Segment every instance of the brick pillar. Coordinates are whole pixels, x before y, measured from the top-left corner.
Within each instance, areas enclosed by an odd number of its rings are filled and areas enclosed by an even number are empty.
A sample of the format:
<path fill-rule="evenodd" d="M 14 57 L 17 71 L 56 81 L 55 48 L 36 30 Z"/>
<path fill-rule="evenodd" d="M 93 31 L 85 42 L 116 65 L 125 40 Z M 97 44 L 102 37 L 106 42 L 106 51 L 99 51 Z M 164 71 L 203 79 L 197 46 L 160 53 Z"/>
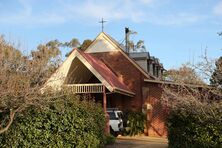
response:
<path fill-rule="evenodd" d="M 150 136 L 150 132 L 149 132 L 151 128 L 151 124 L 152 112 L 151 110 L 147 110 L 147 136 Z"/>

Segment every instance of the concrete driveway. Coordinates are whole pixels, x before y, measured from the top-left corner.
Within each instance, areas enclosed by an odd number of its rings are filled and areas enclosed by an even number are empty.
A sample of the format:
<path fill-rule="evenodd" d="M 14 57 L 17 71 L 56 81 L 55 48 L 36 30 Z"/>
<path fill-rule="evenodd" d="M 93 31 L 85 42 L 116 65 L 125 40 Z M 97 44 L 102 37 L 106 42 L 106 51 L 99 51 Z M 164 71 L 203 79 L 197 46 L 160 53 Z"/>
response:
<path fill-rule="evenodd" d="M 168 147 L 168 143 L 167 139 L 161 138 L 148 137 L 144 136 L 132 137 L 127 137 L 121 136 L 119 137 L 118 137 L 115 143 L 116 144 L 106 146 L 106 148 L 166 148 Z"/>

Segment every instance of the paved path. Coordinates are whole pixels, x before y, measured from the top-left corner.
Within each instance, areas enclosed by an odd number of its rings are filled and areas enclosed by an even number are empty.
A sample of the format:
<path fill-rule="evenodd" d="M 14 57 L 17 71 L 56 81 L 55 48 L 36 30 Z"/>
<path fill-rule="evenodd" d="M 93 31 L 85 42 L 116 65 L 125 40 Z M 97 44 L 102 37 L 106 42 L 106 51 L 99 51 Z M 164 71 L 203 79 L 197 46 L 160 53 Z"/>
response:
<path fill-rule="evenodd" d="M 120 136 L 122 137 L 118 137 L 115 144 L 106 146 L 106 148 L 166 148 L 168 147 L 167 140 L 167 139 L 162 138 L 146 137 L 145 136 L 139 137 L 126 137 Z"/>

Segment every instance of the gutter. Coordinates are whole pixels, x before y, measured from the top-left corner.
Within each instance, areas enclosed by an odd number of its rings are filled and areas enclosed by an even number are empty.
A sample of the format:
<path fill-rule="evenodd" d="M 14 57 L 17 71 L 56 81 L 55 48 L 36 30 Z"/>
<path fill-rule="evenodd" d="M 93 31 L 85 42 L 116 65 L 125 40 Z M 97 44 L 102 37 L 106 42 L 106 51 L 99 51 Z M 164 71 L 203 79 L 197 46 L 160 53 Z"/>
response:
<path fill-rule="evenodd" d="M 176 85 L 183 86 L 194 87 L 205 88 L 203 87 L 208 88 L 212 88 L 210 86 L 206 85 L 202 85 L 198 84 L 200 85 L 196 84 L 198 85 L 192 84 L 183 84 L 182 82 L 182 84 L 174 82 L 166 81 L 156 80 L 144 79 L 144 82 L 148 82 L 153 83 L 161 84 Z"/>
<path fill-rule="evenodd" d="M 135 93 L 125 90 L 115 87 L 113 87 L 113 92 L 119 93 L 125 95 L 126 95 L 130 97 L 136 96 L 135 95 Z"/>

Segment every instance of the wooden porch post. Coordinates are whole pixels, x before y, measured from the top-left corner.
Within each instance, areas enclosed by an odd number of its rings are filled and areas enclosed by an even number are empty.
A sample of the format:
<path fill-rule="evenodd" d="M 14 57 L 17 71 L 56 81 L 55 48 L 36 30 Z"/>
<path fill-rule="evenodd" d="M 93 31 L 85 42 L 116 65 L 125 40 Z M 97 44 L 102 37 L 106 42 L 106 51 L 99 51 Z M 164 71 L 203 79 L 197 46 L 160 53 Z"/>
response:
<path fill-rule="evenodd" d="M 106 89 L 104 85 L 103 86 L 103 108 L 105 115 L 105 121 L 106 119 L 105 123 L 105 127 L 104 131 L 105 129 L 105 134 L 109 134 L 110 133 L 109 122 L 109 115 L 107 113 L 107 100 L 106 93 L 105 89 Z"/>
<path fill-rule="evenodd" d="M 104 113 L 106 113 L 107 109 L 107 101 L 105 89 L 105 86 L 103 86 L 103 105 Z"/>

